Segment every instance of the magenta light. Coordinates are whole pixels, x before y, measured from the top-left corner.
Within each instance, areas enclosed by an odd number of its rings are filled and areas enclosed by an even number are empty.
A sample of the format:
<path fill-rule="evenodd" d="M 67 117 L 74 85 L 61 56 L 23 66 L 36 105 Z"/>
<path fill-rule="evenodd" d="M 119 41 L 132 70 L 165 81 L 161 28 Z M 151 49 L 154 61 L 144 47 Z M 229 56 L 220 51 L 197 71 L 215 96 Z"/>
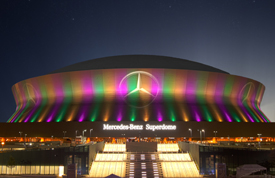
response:
<path fill-rule="evenodd" d="M 51 115 L 46 122 L 50 122 L 52 120 L 52 116 L 54 115 Z"/>
<path fill-rule="evenodd" d="M 224 113 L 226 117 L 229 122 L 232 122 L 231 118 L 229 116 L 226 112 L 225 110 Z"/>
<path fill-rule="evenodd" d="M 195 114 L 197 122 L 200 122 L 201 121 L 200 117 L 196 111 L 195 110 Z"/>
<path fill-rule="evenodd" d="M 85 113 L 82 113 L 81 118 L 80 116 L 79 122 L 82 122 L 84 120 L 85 116 L 84 117 Z"/>
<path fill-rule="evenodd" d="M 158 120 L 160 123 L 163 119 L 162 120 L 162 116 L 159 110 L 158 115 Z"/>
<path fill-rule="evenodd" d="M 120 121 L 118 122 L 122 121 L 122 116 L 121 111 L 120 111 L 117 118 L 117 121 Z"/>

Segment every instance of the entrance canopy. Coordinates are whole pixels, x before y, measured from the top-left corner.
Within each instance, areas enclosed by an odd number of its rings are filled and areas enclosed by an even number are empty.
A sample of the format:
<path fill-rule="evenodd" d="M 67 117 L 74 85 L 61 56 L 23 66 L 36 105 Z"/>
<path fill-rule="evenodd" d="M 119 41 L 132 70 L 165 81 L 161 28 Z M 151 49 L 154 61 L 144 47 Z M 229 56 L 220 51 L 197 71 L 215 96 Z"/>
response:
<path fill-rule="evenodd" d="M 257 164 L 248 164 L 244 165 L 237 167 L 237 178 L 239 178 L 247 176 L 253 173 L 255 173 L 260 171 L 264 171 L 268 170 L 266 168 L 261 166 Z"/>

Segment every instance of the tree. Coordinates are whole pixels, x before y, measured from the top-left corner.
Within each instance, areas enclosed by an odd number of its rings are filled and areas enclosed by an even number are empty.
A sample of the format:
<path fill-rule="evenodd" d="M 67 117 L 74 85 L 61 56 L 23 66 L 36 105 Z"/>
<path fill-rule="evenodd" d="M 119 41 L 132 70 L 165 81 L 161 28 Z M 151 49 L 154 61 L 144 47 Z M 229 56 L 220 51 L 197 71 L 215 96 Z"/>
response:
<path fill-rule="evenodd" d="M 274 167 L 275 165 L 275 150 L 272 150 L 269 155 L 269 161 Z"/>
<path fill-rule="evenodd" d="M 16 165 L 16 162 L 13 156 L 10 156 L 10 157 L 7 163 L 7 168 L 8 166 L 11 170 L 12 173 L 12 167 L 13 169 Z"/>

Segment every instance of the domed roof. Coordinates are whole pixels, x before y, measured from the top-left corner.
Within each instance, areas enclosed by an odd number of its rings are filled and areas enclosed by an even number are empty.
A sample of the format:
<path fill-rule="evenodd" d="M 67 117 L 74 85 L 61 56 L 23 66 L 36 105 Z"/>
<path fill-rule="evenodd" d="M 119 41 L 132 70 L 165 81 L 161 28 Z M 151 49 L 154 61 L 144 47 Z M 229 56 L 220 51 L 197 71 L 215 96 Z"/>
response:
<path fill-rule="evenodd" d="M 105 69 L 128 68 L 154 68 L 175 69 L 196 70 L 201 71 L 205 71 L 221 73 L 229 74 L 229 73 L 219 69 L 200 63 L 178 58 L 162 56 L 150 55 L 124 55 L 120 56 L 113 56 L 94 59 L 78 63 L 61 68 L 54 71 L 49 74 L 57 73 L 86 70 Z"/>

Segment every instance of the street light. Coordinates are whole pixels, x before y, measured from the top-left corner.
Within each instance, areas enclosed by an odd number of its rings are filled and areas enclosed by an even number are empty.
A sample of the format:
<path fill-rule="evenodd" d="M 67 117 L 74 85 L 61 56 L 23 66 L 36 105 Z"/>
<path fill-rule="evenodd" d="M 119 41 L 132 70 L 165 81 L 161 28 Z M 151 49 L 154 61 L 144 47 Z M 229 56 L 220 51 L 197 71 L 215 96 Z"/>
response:
<path fill-rule="evenodd" d="M 259 138 L 259 147 L 262 147 L 260 146 L 261 136 L 262 134 L 257 134 Z"/>
<path fill-rule="evenodd" d="M 78 130 L 76 130 L 75 132 L 76 134 L 76 138 L 77 136 L 77 134 Z"/>
<path fill-rule="evenodd" d="M 27 134 L 25 134 L 25 143 L 24 144 L 26 149 L 26 138 Z"/>
<path fill-rule="evenodd" d="M 200 129 L 196 130 L 199 131 L 200 135 L 200 141 L 202 144 L 202 130 L 198 130 Z"/>
<path fill-rule="evenodd" d="M 204 135 L 204 139 L 202 140 L 206 140 L 205 135 L 205 130 L 203 128 L 202 131 Z"/>
<path fill-rule="evenodd" d="M 187 129 L 190 131 L 190 138 L 192 138 L 192 129 L 191 128 Z"/>
<path fill-rule="evenodd" d="M 215 135 L 216 138 L 216 133 L 217 135 L 218 131 L 213 131 L 213 132 Z"/>
<path fill-rule="evenodd" d="M 86 129 L 82 131 L 82 134 L 84 138 L 84 133 L 88 130 Z"/>
<path fill-rule="evenodd" d="M 64 138 L 67 131 L 63 131 L 64 136 Z"/>
<path fill-rule="evenodd" d="M 22 133 L 24 132 L 19 131 L 20 137 L 22 137 Z"/>
<path fill-rule="evenodd" d="M 3 151 L 3 147 L 5 143 L 6 142 L 3 142 L 1 143 L 2 147 L 2 151 Z"/>
<path fill-rule="evenodd" d="M 91 136 L 91 131 L 93 131 L 93 129 L 90 129 L 90 138 Z"/>

